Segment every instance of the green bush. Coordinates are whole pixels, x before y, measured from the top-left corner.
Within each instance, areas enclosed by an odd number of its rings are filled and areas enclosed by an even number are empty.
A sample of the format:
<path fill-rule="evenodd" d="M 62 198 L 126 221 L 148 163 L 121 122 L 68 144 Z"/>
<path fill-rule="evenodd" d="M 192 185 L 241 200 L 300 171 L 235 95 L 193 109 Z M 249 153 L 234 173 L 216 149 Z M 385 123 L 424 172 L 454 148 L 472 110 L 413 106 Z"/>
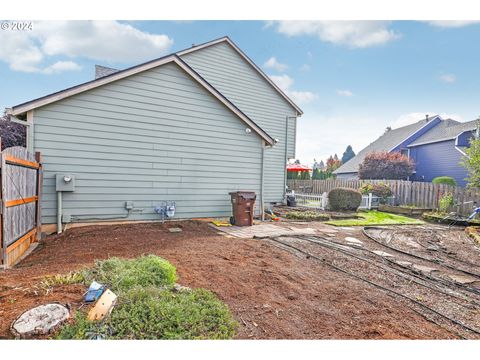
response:
<path fill-rule="evenodd" d="M 383 183 L 377 183 L 373 184 L 369 183 L 364 183 L 359 189 L 360 192 L 365 195 L 371 193 L 376 196 L 383 198 L 386 198 L 392 196 L 392 192 L 390 188 L 387 184 Z"/>
<path fill-rule="evenodd" d="M 228 339 L 234 336 L 237 324 L 232 317 L 227 306 L 223 303 L 211 292 L 203 289 L 197 289 L 175 293 L 168 290 L 152 287 L 135 287 L 120 295 L 118 304 L 108 318 L 102 323 L 94 323 L 87 320 L 84 312 L 77 312 L 75 322 L 64 327 L 58 335 L 58 339 L 88 339 L 98 336 L 108 339 Z"/>
<path fill-rule="evenodd" d="M 457 186 L 456 180 L 454 178 L 446 176 L 441 176 L 433 179 L 432 182 L 434 184 L 444 184 L 452 186 Z"/>
<path fill-rule="evenodd" d="M 347 210 L 356 211 L 360 205 L 362 198 L 362 194 L 358 191 L 353 189 L 345 188 L 333 188 L 328 194 L 329 206 L 331 210 L 338 211 Z"/>
<path fill-rule="evenodd" d="M 453 205 L 454 205 L 454 199 L 452 194 L 451 193 L 447 193 L 443 195 L 442 196 L 439 201 L 439 211 L 443 213 L 444 213 L 448 212 L 449 208 Z"/>
<path fill-rule="evenodd" d="M 170 286 L 174 284 L 176 280 L 176 270 L 174 266 L 166 260 L 154 255 L 148 255 L 133 259 L 122 259 L 114 257 L 101 261 L 97 261 L 94 267 L 90 269 L 84 270 L 82 274 L 87 284 L 94 280 L 98 282 L 106 285 L 114 292 L 125 291 L 136 286 Z"/>
<path fill-rule="evenodd" d="M 308 221 L 318 221 L 329 220 L 329 216 L 326 214 L 321 213 L 314 211 L 291 211 L 284 216 L 289 219 Z"/>

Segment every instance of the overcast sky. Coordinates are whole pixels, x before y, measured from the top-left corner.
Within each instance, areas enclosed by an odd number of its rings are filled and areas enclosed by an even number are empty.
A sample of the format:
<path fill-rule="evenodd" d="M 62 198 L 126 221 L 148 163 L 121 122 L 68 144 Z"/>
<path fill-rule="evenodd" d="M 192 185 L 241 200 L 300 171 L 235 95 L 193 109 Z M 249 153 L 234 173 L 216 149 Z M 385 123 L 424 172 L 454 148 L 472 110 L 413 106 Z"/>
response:
<path fill-rule="evenodd" d="M 306 112 L 298 121 L 297 156 L 303 163 L 311 164 L 314 158 L 324 159 L 335 152 L 340 156 L 350 143 L 356 152 L 376 139 L 387 126 L 397 127 L 424 118 L 425 114 L 437 114 L 463 121 L 472 120 L 480 115 L 480 74 L 478 65 L 480 61 L 480 23 L 464 21 L 437 21 L 431 22 L 389 21 L 281 21 L 277 22 L 247 21 L 174 21 L 82 22 L 33 22 L 31 31 L 0 31 L 0 107 L 8 107 L 92 79 L 95 64 L 122 68 L 225 35 L 229 36 Z"/>

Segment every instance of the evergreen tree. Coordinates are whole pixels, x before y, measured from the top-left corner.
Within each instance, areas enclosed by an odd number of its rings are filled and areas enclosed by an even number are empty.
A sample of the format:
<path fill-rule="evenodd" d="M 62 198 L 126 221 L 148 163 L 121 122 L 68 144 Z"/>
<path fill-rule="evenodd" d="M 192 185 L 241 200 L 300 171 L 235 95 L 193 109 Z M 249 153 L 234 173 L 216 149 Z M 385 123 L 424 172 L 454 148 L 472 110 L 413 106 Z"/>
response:
<path fill-rule="evenodd" d="M 342 164 L 346 163 L 348 161 L 354 157 L 355 155 L 354 151 L 353 150 L 351 145 L 348 145 L 341 159 Z"/>

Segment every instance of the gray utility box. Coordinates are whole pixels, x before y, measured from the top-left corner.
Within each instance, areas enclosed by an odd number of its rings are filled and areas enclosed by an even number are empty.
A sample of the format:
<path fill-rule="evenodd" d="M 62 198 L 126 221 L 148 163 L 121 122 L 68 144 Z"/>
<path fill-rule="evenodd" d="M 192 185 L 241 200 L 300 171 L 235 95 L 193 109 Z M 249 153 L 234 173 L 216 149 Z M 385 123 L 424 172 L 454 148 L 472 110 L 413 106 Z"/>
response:
<path fill-rule="evenodd" d="M 71 174 L 56 174 L 56 191 L 68 192 L 72 192 L 75 191 L 75 175 Z"/>

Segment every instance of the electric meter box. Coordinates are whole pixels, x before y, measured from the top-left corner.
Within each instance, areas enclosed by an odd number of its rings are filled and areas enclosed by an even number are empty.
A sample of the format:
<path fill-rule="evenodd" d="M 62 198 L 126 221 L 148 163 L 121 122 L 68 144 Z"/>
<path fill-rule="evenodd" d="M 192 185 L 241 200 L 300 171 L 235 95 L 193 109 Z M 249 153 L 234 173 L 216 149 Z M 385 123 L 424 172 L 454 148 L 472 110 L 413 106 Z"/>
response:
<path fill-rule="evenodd" d="M 71 174 L 56 174 L 56 191 L 68 192 L 72 192 L 75 191 L 75 175 Z"/>

